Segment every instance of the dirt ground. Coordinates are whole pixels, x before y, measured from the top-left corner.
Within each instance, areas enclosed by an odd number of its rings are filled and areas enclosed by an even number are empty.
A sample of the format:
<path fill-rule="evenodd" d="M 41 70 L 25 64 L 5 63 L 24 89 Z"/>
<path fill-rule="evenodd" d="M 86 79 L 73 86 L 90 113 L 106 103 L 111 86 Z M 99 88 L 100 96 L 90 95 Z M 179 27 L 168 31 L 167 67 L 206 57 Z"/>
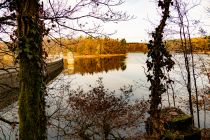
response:
<path fill-rule="evenodd" d="M 207 129 L 202 129 L 201 133 L 202 137 L 202 140 L 210 140 L 210 128 L 205 128 Z"/>

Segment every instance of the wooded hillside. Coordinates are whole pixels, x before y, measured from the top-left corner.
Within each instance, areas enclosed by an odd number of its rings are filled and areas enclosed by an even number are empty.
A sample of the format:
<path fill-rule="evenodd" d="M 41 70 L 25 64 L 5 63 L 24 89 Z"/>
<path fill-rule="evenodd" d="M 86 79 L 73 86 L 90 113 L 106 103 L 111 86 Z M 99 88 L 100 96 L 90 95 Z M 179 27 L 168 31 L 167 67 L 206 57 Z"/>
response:
<path fill-rule="evenodd" d="M 124 39 L 121 40 L 108 38 L 100 38 L 86 37 L 82 37 L 82 36 L 76 39 L 67 39 L 49 40 L 45 40 L 44 46 L 49 54 L 55 54 L 59 52 L 64 52 L 71 51 L 76 55 L 91 55 L 110 54 L 125 54 L 127 51 L 126 44 L 126 40 Z M 58 42 L 60 41 L 61 43 Z"/>

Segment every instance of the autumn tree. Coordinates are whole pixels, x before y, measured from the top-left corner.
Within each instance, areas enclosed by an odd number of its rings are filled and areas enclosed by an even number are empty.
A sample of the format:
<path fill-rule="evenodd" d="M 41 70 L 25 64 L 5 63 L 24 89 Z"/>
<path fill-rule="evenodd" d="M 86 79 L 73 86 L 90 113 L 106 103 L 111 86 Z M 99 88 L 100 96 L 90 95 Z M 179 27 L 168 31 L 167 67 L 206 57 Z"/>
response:
<path fill-rule="evenodd" d="M 106 38 L 99 37 L 97 38 L 86 37 L 82 37 L 84 38 L 78 38 L 77 41 L 79 43 L 74 43 L 76 44 L 71 46 L 71 51 L 72 49 L 74 54 L 75 52 L 75 55 L 91 55 L 108 54 L 125 54 L 127 51 L 127 47 L 126 40 L 124 39 L 121 40 L 109 38 L 106 37 Z"/>
<path fill-rule="evenodd" d="M 51 127 L 60 130 L 59 134 L 68 138 L 77 139 L 79 138 L 87 140 L 98 139 L 108 140 L 109 139 L 126 139 L 132 137 L 138 136 L 141 131 L 137 128 L 143 123 L 140 123 L 144 120 L 146 111 L 148 110 L 148 102 L 146 101 L 137 99 L 133 100 L 132 98 L 133 86 L 125 86 L 116 91 L 111 91 L 105 88 L 102 78 L 100 78 L 96 81 L 96 85 L 90 85 L 87 91 L 80 88 L 73 90 L 66 86 L 67 96 L 67 103 L 61 107 L 60 112 L 58 110 L 54 115 L 53 113 L 53 117 L 56 121 L 50 121 Z M 56 125 L 58 120 L 62 125 Z M 63 89 L 60 90 L 64 93 Z M 131 130 L 137 130 L 134 132 Z"/>

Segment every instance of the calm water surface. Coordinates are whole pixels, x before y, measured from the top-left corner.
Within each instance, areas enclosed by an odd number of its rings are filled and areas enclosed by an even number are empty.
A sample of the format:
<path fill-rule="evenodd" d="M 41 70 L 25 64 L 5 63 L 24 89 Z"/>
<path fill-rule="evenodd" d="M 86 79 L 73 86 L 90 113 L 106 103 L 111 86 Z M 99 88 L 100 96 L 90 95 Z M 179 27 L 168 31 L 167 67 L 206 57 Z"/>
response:
<path fill-rule="evenodd" d="M 83 58 L 75 59 L 74 65 L 67 65 L 66 63 L 64 72 L 59 76 L 66 80 L 62 80 L 65 82 L 64 86 L 67 82 L 71 87 L 73 89 L 80 87 L 87 89 L 91 83 L 91 85 L 95 85 L 96 81 L 99 77 L 103 77 L 104 86 L 110 90 L 117 90 L 124 86 L 129 85 L 133 85 L 134 89 L 134 98 L 140 98 L 149 99 L 149 92 L 148 88 L 150 84 L 147 81 L 145 74 L 148 71 L 145 64 L 147 57 L 144 53 L 130 53 L 125 57 L 121 56 L 117 56 L 108 58 Z M 183 56 L 182 54 L 174 54 L 173 57 L 176 64 L 173 69 L 169 74 L 172 80 L 174 80 L 173 88 L 176 98 L 176 106 L 180 108 L 189 113 L 188 106 L 188 97 L 186 87 L 185 85 L 186 75 Z M 196 75 L 198 90 L 200 92 L 209 85 L 208 77 L 206 75 L 206 70 L 210 68 L 209 63 L 210 55 L 202 55 L 194 54 L 195 61 Z M 205 112 L 207 116 L 204 120 L 204 112 L 201 107 L 200 115 L 201 127 L 205 127 L 204 124 L 205 122 L 206 127 L 210 127 L 210 111 L 208 111 Z M 169 94 L 163 95 L 163 106 L 173 106 L 172 93 L 172 89 L 168 89 Z M 210 105 L 206 103 L 206 109 L 210 110 Z M 169 97 L 170 103 L 167 102 Z M 206 100 L 209 104 L 209 99 Z"/>
<path fill-rule="evenodd" d="M 133 99 L 140 98 L 149 99 L 149 95 L 150 93 L 148 89 L 149 85 L 146 78 L 145 73 L 147 71 L 145 63 L 147 58 L 145 54 L 141 53 L 128 53 L 127 56 L 119 56 L 99 58 L 76 58 L 72 64 L 67 64 L 67 60 L 65 60 L 65 68 L 63 72 L 54 80 L 48 85 L 48 95 L 50 95 L 46 98 L 48 107 L 47 114 L 50 115 L 58 108 L 65 110 L 65 105 L 68 98 L 68 89 L 75 89 L 81 87 L 85 90 L 89 89 L 89 85 L 95 85 L 98 78 L 102 76 L 105 87 L 112 91 L 114 90 L 116 91 L 124 86 L 132 85 L 134 90 L 133 93 L 134 94 Z M 174 54 L 174 59 L 176 60 L 176 64 L 173 70 L 169 75 L 175 82 L 173 86 L 176 97 L 176 106 L 181 108 L 187 112 L 188 104 L 187 100 L 188 98 L 185 83 L 183 78 L 186 74 L 185 71 L 181 72 L 180 69 L 184 70 L 184 60 L 180 54 Z M 208 59 L 210 58 L 208 55 L 195 55 L 196 61 L 196 76 L 198 83 L 199 91 L 200 91 L 210 85 L 207 77 L 205 74 L 205 70 L 210 68 Z M 204 112 L 201 108 L 200 115 L 201 127 L 210 127 L 210 111 L 206 111 L 204 116 Z M 13 118 L 17 120 L 17 103 L 10 106 L 16 106 L 16 107 L 6 112 L 0 112 L 2 116 L 4 116 L 7 118 Z M 167 94 L 163 95 L 163 106 L 169 106 L 168 100 L 168 96 L 170 100 L 170 105 L 173 106 L 172 101 L 172 92 L 169 88 L 169 97 Z M 51 137 L 56 136 L 56 129 L 49 129 L 48 132 Z M 206 103 L 206 107 L 210 110 L 210 105 Z M 209 102 L 209 99 L 206 100 Z"/>
<path fill-rule="evenodd" d="M 95 84 L 96 80 L 101 76 L 105 85 L 108 89 L 112 90 L 116 90 L 125 85 L 129 84 L 134 86 L 134 94 L 136 98 L 144 97 L 148 99 L 149 92 L 148 88 L 149 84 L 145 75 L 145 72 L 148 72 L 145 64 L 147 57 L 144 53 L 128 53 L 127 57 L 122 56 L 118 56 L 107 58 L 83 58 L 75 59 L 74 65 L 69 65 L 65 62 L 65 70 L 60 76 L 64 78 L 66 83 L 66 81 L 71 80 L 71 87 L 74 88 L 80 86 L 84 88 L 91 84 Z M 186 74 L 184 70 L 184 62 L 182 54 L 174 54 L 174 59 L 177 64 L 175 65 L 173 70 L 169 75 L 175 82 L 173 86 L 176 93 L 179 93 L 179 95 L 185 95 L 186 93 L 185 80 L 184 82 L 183 75 L 185 78 Z M 204 87 L 209 85 L 207 76 L 204 73 L 205 70 L 203 66 L 203 62 L 207 70 L 209 67 L 209 62 L 206 62 L 210 56 L 206 55 L 195 55 L 196 61 L 196 76 L 199 88 L 200 89 L 204 88 Z M 179 72 L 181 68 L 182 72 Z"/>
<path fill-rule="evenodd" d="M 146 84 L 147 82 L 146 77 L 144 73 L 146 57 L 145 54 L 141 53 L 129 53 L 126 57 L 124 56 L 117 56 L 109 58 L 80 58 L 78 61 L 76 58 L 75 63 L 74 70 L 73 70 L 72 66 L 65 65 L 66 68 L 63 73 L 64 78 L 72 80 L 71 83 L 72 88 L 79 87 L 77 86 L 81 86 L 84 88 L 88 87 L 90 84 L 94 85 L 99 77 L 102 77 L 105 87 L 111 90 L 117 90 L 122 87 L 128 85 L 135 85 L 134 92 L 136 97 L 139 97 L 148 96 L 148 92 L 147 88 L 140 87 L 136 88 L 141 84 Z"/>

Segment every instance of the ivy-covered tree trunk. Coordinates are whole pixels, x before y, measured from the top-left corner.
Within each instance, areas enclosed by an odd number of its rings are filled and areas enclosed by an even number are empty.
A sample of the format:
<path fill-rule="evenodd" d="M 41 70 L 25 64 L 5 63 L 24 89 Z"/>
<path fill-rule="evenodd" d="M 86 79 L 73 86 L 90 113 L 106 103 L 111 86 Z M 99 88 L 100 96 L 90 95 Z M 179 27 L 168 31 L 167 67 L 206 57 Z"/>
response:
<path fill-rule="evenodd" d="M 46 127 L 45 104 L 44 96 L 45 90 L 45 85 L 43 81 L 43 71 L 44 63 L 42 55 L 42 41 L 43 23 L 39 19 L 39 11 L 40 7 L 39 4 L 39 0 L 16 0 L 17 23 L 18 27 L 17 31 L 18 41 L 18 53 L 19 65 L 20 69 L 19 74 L 20 83 L 19 87 L 20 89 L 18 102 L 19 108 L 18 112 L 19 114 L 19 140 L 41 140 L 46 139 Z"/>
<path fill-rule="evenodd" d="M 169 16 L 169 9 L 171 4 L 173 4 L 171 0 L 160 0 L 158 1 L 158 5 L 162 10 L 162 18 L 159 25 L 152 34 L 153 40 L 150 40 L 149 44 L 148 45 L 148 59 L 146 63 L 147 63 L 148 71 L 152 71 L 147 76 L 148 80 L 151 84 L 150 89 L 151 93 L 150 108 L 150 122 L 149 122 L 151 130 L 151 136 L 156 138 L 154 139 L 159 139 L 163 131 L 163 127 L 160 122 L 160 111 L 159 106 L 161 103 L 161 96 L 166 90 L 165 84 L 172 82 L 169 78 L 168 80 L 165 74 L 164 75 L 163 69 L 165 69 L 169 72 L 173 66 L 174 63 L 171 58 L 171 55 L 167 50 L 164 45 L 162 41 L 164 28 L 166 25 L 166 21 Z"/>

